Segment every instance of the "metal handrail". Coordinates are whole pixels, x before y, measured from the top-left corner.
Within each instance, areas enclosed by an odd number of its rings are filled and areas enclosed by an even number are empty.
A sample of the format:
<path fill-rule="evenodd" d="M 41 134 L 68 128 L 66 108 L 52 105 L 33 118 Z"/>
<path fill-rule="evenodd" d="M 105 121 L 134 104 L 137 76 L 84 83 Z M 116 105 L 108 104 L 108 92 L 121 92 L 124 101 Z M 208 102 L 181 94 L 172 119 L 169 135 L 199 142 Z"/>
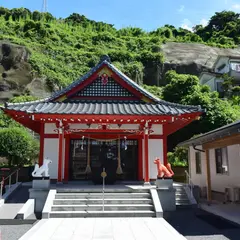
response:
<path fill-rule="evenodd" d="M 0 183 L 0 199 L 2 199 L 3 193 L 2 195 L 3 191 L 4 181 L 5 183 L 8 178 L 9 180 L 8 190 L 9 189 L 11 188 L 12 177 L 16 172 L 16 183 L 18 183 L 18 177 L 20 168 L 19 168 L 13 172 L 5 178 L 3 176 L 3 179 Z"/>
<path fill-rule="evenodd" d="M 187 170 L 185 170 L 185 174 L 186 174 L 188 180 L 188 184 L 190 189 L 191 195 L 193 198 L 193 191 L 194 185 L 190 176 L 190 175 Z"/>

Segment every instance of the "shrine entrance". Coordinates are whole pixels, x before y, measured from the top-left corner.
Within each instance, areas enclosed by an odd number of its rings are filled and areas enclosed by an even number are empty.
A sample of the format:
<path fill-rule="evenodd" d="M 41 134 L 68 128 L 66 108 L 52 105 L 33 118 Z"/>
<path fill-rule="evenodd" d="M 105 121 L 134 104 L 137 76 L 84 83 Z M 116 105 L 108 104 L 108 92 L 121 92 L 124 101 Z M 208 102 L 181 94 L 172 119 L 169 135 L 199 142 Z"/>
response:
<path fill-rule="evenodd" d="M 138 140 L 108 140 L 104 141 L 88 139 L 70 139 L 70 151 L 69 172 L 70 180 L 92 180 L 94 183 L 99 184 L 102 182 L 101 173 L 104 167 L 107 173 L 106 182 L 109 183 L 113 183 L 118 180 L 129 180 L 131 181 L 138 180 Z M 117 174 L 117 169 L 119 165 L 121 165 L 122 174 Z"/>

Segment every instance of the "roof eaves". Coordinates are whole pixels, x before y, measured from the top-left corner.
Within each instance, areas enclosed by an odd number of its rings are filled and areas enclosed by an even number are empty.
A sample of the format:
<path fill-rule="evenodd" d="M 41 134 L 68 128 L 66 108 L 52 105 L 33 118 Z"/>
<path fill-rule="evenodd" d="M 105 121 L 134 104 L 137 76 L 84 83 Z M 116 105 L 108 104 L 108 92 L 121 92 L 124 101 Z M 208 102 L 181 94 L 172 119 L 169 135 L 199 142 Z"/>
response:
<path fill-rule="evenodd" d="M 192 139 L 187 140 L 178 144 L 178 146 L 189 146 L 193 144 L 196 145 L 201 145 L 205 143 L 211 142 L 218 139 L 228 136 L 235 133 L 240 133 L 240 121 L 236 121 L 236 122 L 229 124 L 219 128 L 206 133 L 200 135 L 192 138 Z"/>

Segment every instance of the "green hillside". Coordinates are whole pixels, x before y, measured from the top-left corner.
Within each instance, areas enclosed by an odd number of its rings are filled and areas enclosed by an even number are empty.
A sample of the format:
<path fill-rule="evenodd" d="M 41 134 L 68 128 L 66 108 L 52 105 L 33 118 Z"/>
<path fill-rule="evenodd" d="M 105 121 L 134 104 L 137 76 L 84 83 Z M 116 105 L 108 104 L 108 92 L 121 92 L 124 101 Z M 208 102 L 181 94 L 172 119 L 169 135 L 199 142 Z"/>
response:
<path fill-rule="evenodd" d="M 228 47 L 233 48 L 240 42 L 240 25 L 239 14 L 232 12 L 226 12 L 216 13 L 211 19 L 207 27 L 196 26 L 193 32 L 180 28 L 178 29 L 173 26 L 166 25 L 151 32 L 146 32 L 139 28 L 125 28 L 118 30 L 112 25 L 100 22 L 91 21 L 85 17 L 75 13 L 65 19 L 56 19 L 49 13 L 31 12 L 27 9 L 22 8 L 9 10 L 10 9 L 0 8 L 0 24 L 1 34 L 0 38 L 3 40 L 9 40 L 14 43 L 26 46 L 31 53 L 30 63 L 32 67 L 32 74 L 46 77 L 48 85 L 51 89 L 55 89 L 65 86 L 86 72 L 98 62 L 100 56 L 104 54 L 108 54 L 115 65 L 140 84 L 147 69 L 151 69 L 154 71 L 163 60 L 164 56 L 159 52 L 161 44 L 168 41 L 187 42 L 196 42 L 226 48 Z"/>

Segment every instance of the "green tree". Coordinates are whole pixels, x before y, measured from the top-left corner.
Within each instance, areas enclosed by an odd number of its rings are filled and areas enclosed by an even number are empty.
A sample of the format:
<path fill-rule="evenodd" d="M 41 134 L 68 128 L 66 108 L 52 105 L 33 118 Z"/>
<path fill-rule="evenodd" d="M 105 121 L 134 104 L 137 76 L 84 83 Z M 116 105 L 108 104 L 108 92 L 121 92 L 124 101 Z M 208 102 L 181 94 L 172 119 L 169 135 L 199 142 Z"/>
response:
<path fill-rule="evenodd" d="M 21 166 L 25 165 L 23 164 L 28 164 L 32 161 L 36 159 L 38 151 L 38 142 L 31 136 L 29 132 L 22 128 L 2 128 L 4 129 L 0 129 L 0 155 L 1 157 L 5 157 L 8 159 L 8 163 L 10 167 L 14 165 Z"/>
<path fill-rule="evenodd" d="M 175 147 L 173 151 L 174 152 L 168 152 L 167 157 L 168 155 L 168 162 L 171 163 L 172 166 L 187 166 L 188 164 L 188 148 L 184 147 Z"/>
<path fill-rule="evenodd" d="M 13 103 L 28 102 L 37 100 L 40 99 L 34 96 L 28 95 L 22 95 L 20 96 L 14 97 L 9 100 L 9 102 Z"/>
<path fill-rule="evenodd" d="M 210 91 L 209 87 L 200 85 L 197 77 L 192 75 L 178 74 L 174 71 L 170 71 L 166 73 L 166 78 L 169 83 L 163 88 L 162 95 L 164 100 L 177 103 L 189 105 L 199 105 L 206 110 L 206 114 L 199 122 L 196 129 L 196 124 L 190 126 L 186 128 L 187 130 L 186 137 L 188 138 L 196 134 L 209 131 L 230 123 L 236 120 L 240 117 L 240 113 L 229 101 L 223 100 L 218 97 L 218 93 Z"/>

